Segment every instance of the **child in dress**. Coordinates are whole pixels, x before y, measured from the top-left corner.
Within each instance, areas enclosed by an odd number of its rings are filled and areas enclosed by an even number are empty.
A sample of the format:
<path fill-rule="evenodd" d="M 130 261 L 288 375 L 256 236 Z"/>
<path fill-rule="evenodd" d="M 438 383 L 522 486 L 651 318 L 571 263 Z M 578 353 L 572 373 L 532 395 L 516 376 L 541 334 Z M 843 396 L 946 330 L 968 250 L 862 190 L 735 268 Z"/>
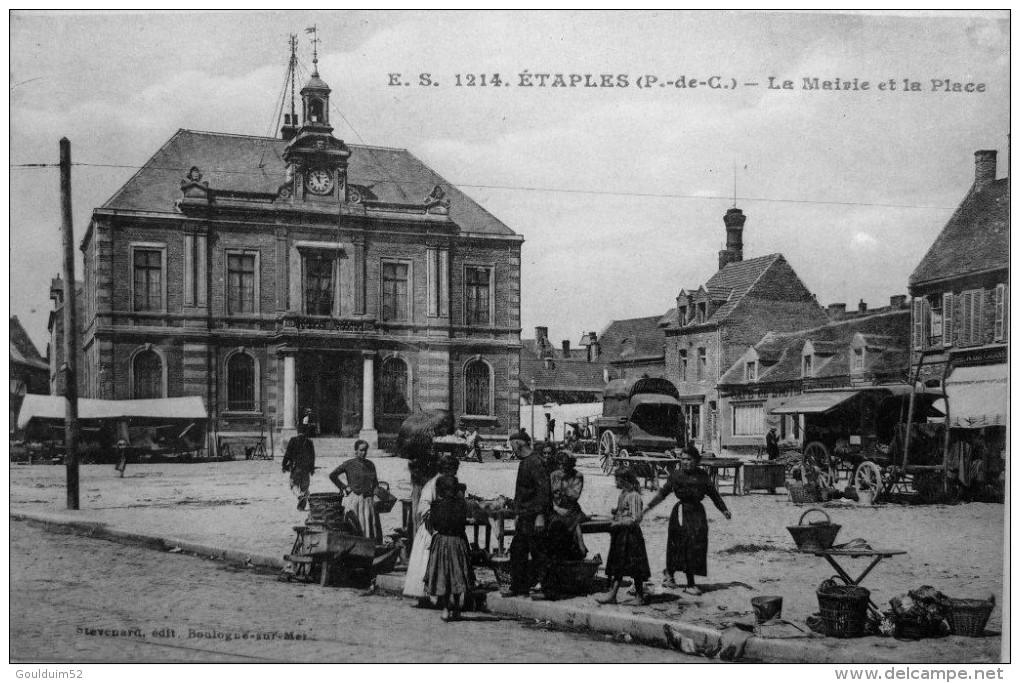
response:
<path fill-rule="evenodd" d="M 447 598 L 442 618 L 446 622 L 459 619 L 463 597 L 471 587 L 470 553 L 465 531 L 467 520 L 467 507 L 459 481 L 455 476 L 443 475 L 436 480 L 436 500 L 432 503 L 428 521 L 434 531 L 426 578 L 426 590 L 429 595 Z"/>
<path fill-rule="evenodd" d="M 611 582 L 610 592 L 595 599 L 601 604 L 615 604 L 623 577 L 628 576 L 633 580 L 635 593 L 639 602 L 648 605 L 648 598 L 644 591 L 644 583 L 651 575 L 644 539 L 639 525 L 643 515 L 643 504 L 640 493 L 640 483 L 635 473 L 627 468 L 619 468 L 615 474 L 616 487 L 621 490 L 616 508 L 612 510 L 613 520 L 610 530 L 611 542 L 605 571 Z"/>

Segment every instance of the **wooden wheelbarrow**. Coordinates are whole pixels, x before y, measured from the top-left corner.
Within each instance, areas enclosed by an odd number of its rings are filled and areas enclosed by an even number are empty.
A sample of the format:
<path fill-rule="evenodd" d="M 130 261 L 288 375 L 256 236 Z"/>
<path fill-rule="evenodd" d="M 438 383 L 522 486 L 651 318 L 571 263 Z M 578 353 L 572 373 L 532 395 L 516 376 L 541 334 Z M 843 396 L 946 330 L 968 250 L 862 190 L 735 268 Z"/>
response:
<path fill-rule="evenodd" d="M 317 581 L 323 586 L 335 585 L 342 576 L 360 573 L 370 581 L 378 574 L 392 571 L 400 555 L 402 545 L 376 545 L 373 539 L 316 526 L 295 526 L 296 537 L 291 553 L 284 556 L 285 560 L 291 563 L 291 571 L 285 571 L 282 577 L 286 580 Z"/>

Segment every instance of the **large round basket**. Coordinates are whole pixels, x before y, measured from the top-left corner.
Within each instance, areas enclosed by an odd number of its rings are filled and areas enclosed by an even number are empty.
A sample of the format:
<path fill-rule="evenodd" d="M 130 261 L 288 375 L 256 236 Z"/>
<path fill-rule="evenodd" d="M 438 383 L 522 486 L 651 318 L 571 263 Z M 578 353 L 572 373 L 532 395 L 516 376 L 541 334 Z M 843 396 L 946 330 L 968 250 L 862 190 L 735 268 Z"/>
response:
<path fill-rule="evenodd" d="M 993 598 L 986 600 L 962 599 L 951 599 L 951 610 L 949 614 L 949 621 L 952 632 L 956 635 L 968 637 L 981 637 L 996 603 Z"/>
<path fill-rule="evenodd" d="M 824 585 L 817 590 L 817 597 L 825 635 L 838 638 L 848 638 L 864 636 L 867 624 L 867 611 L 870 595 L 868 590 L 860 586 Z"/>
<path fill-rule="evenodd" d="M 308 496 L 308 505 L 309 513 L 305 523 L 312 526 L 321 526 L 331 529 L 338 529 L 343 519 L 343 496 L 339 493 L 313 493 Z"/>
<path fill-rule="evenodd" d="M 587 560 L 558 562 L 553 565 L 553 570 L 560 589 L 564 593 L 574 595 L 586 595 L 595 591 L 597 580 L 597 573 L 602 564 L 601 557 Z"/>
<path fill-rule="evenodd" d="M 798 549 L 804 551 L 825 550 L 831 548 L 842 525 L 832 524 L 828 515 L 825 511 L 819 508 L 810 508 L 803 513 L 797 525 L 787 527 Z M 811 522 L 805 526 L 804 521 L 805 517 L 812 512 L 818 512 L 825 516 L 825 522 Z"/>

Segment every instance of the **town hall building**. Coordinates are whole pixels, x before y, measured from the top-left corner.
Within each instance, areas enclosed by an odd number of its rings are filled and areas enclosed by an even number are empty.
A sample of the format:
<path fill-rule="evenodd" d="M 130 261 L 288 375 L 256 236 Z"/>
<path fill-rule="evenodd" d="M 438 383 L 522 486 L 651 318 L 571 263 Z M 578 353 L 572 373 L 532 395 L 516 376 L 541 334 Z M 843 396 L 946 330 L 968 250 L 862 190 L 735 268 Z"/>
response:
<path fill-rule="evenodd" d="M 202 396 L 218 430 L 273 430 L 278 448 L 307 415 L 321 435 L 364 438 L 374 445 L 393 435 L 410 411 L 449 408 L 461 423 L 478 426 L 482 433 L 504 435 L 519 427 L 520 259 L 522 238 L 404 149 L 350 145 L 334 136 L 330 120 L 330 89 L 316 70 L 301 91 L 301 117 L 287 115 L 279 138 L 179 130 L 111 199 L 94 211 L 80 248 L 84 253 L 83 352 L 80 371 L 84 376 L 85 396 L 108 399 Z"/>

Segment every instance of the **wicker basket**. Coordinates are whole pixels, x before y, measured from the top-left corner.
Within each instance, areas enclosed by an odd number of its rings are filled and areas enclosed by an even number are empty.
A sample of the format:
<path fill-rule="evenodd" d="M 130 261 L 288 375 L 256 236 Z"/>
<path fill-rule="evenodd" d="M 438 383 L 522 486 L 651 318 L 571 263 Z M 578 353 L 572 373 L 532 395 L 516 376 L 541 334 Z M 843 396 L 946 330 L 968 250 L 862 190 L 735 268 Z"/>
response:
<path fill-rule="evenodd" d="M 968 637 L 981 637 L 995 605 L 994 597 L 987 600 L 963 599 L 951 599 L 951 610 L 949 614 L 949 622 L 953 634 Z"/>
<path fill-rule="evenodd" d="M 825 550 L 831 548 L 842 525 L 833 524 L 825 511 L 819 508 L 810 508 L 801 515 L 797 525 L 787 527 L 798 549 L 804 551 Z M 805 525 L 804 521 L 807 515 L 813 512 L 819 512 L 826 517 L 824 522 L 812 522 Z"/>
<path fill-rule="evenodd" d="M 819 501 L 817 488 L 809 485 L 805 483 L 788 480 L 786 483 L 786 487 L 789 493 L 791 502 L 795 504 L 811 504 Z"/>
<path fill-rule="evenodd" d="M 587 560 L 559 562 L 553 565 L 552 571 L 561 591 L 566 594 L 577 595 L 586 595 L 594 592 L 597 581 L 597 573 L 602 564 L 601 558 Z"/>
<path fill-rule="evenodd" d="M 816 591 L 825 635 L 830 637 L 843 638 L 861 637 L 865 634 L 867 623 L 867 612 L 870 596 L 869 590 L 859 586 L 829 585 L 825 583 Z"/>
<path fill-rule="evenodd" d="M 494 573 L 498 584 L 502 588 L 509 588 L 511 585 L 510 560 L 509 556 L 493 556 L 490 561 Z"/>

